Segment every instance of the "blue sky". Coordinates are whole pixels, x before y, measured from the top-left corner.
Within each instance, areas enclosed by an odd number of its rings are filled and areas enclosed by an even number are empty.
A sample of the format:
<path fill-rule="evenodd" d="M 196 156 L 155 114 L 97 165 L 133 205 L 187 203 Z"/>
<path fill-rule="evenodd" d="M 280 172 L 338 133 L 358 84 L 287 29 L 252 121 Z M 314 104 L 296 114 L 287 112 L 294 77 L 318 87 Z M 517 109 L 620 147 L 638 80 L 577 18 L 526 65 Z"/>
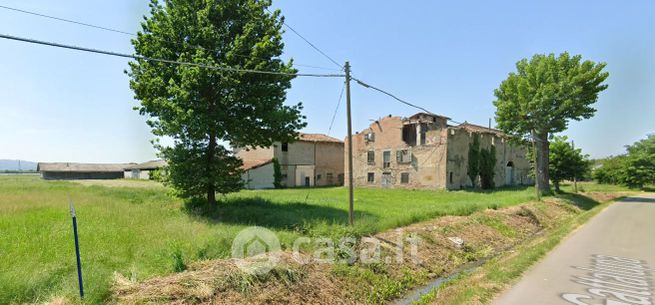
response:
<path fill-rule="evenodd" d="M 533 54 L 568 51 L 588 59 L 607 62 L 609 88 L 600 97 L 595 118 L 573 123 L 565 133 L 594 158 L 623 153 L 623 147 L 655 131 L 655 20 L 655 1 L 375 1 L 315 0 L 310 1 L 276 1 L 274 7 L 282 9 L 288 23 L 339 62 L 350 60 L 355 76 L 433 111 L 458 120 L 486 125 L 493 112 L 493 91 L 514 67 L 515 61 Z M 144 119 L 131 109 L 136 104 L 123 71 L 128 60 L 14 42 L 0 39 L 0 158 L 16 158 L 40 161 L 120 162 L 149 160 L 156 156 L 149 141 L 152 137 Z M 0 4 L 133 32 L 138 30 L 141 17 L 147 13 L 147 1 L 126 0 L 104 1 L 63 0 L 59 1 L 0 0 Z M 133 52 L 128 36 L 91 29 L 0 9 L 0 33 L 129 53 Z M 288 95 L 289 103 L 303 102 L 308 120 L 307 132 L 327 133 L 342 85 L 341 80 L 296 78 Z M 352 99 L 354 130 L 362 130 L 371 120 L 390 114 L 407 116 L 417 111 L 368 89 L 353 85 Z M 298 64 L 335 68 L 332 64 L 291 32 L 286 32 L 285 58 L 293 57 Z M 342 104 L 330 135 L 345 138 L 345 110 Z M 299 67 L 300 71 L 332 73 L 328 70 Z"/>

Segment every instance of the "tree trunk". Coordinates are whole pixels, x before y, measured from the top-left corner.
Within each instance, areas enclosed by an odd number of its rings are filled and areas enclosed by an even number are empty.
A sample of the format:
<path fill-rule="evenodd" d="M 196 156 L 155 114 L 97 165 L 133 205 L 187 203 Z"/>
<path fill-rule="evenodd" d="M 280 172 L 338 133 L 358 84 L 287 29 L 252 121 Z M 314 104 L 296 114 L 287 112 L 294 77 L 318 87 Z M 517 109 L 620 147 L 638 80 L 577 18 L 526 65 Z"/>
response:
<path fill-rule="evenodd" d="M 207 159 L 206 174 L 208 179 L 207 186 L 207 200 L 210 205 L 216 205 L 216 194 L 215 196 L 216 191 L 214 177 L 215 173 L 212 173 L 215 151 L 217 143 L 215 135 L 210 131 L 209 139 L 209 143 L 207 149 Z"/>
<path fill-rule="evenodd" d="M 560 185 L 558 181 L 554 181 L 554 187 L 556 192 L 559 193 L 560 191 Z"/>
<path fill-rule="evenodd" d="M 539 190 L 542 194 L 546 194 L 550 193 L 549 176 L 549 150 L 548 133 L 539 133 L 536 138 L 537 169 L 537 173 L 536 182 Z"/>

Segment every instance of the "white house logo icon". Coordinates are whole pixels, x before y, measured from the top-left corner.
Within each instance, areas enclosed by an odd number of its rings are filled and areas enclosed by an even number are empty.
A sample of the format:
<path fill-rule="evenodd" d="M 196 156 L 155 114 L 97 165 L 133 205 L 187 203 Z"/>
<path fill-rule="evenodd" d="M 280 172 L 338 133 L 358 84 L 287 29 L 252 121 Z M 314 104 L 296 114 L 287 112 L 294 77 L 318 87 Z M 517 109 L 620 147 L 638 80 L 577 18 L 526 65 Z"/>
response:
<path fill-rule="evenodd" d="M 237 265 L 242 271 L 253 274 L 264 274 L 270 271 L 280 261 L 280 242 L 276 235 L 271 231 L 262 227 L 253 226 L 240 231 L 232 243 L 232 256 L 235 260 Z"/>

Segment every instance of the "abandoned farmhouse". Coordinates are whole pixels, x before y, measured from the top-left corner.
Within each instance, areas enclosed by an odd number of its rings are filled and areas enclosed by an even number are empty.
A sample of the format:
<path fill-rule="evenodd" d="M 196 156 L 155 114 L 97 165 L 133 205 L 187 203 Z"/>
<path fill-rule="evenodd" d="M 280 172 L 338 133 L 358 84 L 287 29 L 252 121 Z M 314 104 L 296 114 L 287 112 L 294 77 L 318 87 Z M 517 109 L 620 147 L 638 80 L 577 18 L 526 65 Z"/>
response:
<path fill-rule="evenodd" d="M 494 182 L 496 186 L 505 186 L 531 184 L 532 180 L 528 176 L 530 164 L 526 157 L 526 147 L 510 143 L 508 136 L 497 130 L 467 123 L 454 126 L 447 125 L 448 117 L 423 113 L 418 113 L 410 117 L 387 116 L 374 122 L 366 129 L 353 136 L 353 184 L 359 186 L 402 188 L 421 188 L 454 190 L 472 186 L 471 181 L 467 174 L 469 144 L 476 133 L 480 138 L 480 148 L 487 148 L 494 144 L 496 151 L 496 160 Z M 346 163 L 346 178 L 348 176 Z"/>
<path fill-rule="evenodd" d="M 243 160 L 243 171 L 242 178 L 247 189 L 274 188 L 274 158 L 279 163 L 282 176 L 281 184 L 286 187 L 340 186 L 344 184 L 344 145 L 341 140 L 321 134 L 313 134 L 301 133 L 296 141 L 292 143 L 283 143 L 277 142 L 273 146 L 264 148 L 241 148 L 235 149 L 235 154 Z"/>
<path fill-rule="evenodd" d="M 449 118 L 427 113 L 418 113 L 406 118 L 389 115 L 374 122 L 367 128 L 353 135 L 353 184 L 360 187 L 445 189 L 454 190 L 471 187 L 472 183 L 467 173 L 469 145 L 475 135 L 479 139 L 481 148 L 495 147 L 496 157 L 494 181 L 495 186 L 525 185 L 534 183 L 529 175 L 531 165 L 526 156 L 526 147 L 511 142 L 509 136 L 498 130 L 467 123 L 448 125 Z M 279 163 L 282 187 L 340 186 L 347 182 L 347 143 L 327 135 L 301 133 L 296 141 L 289 143 L 276 142 L 271 147 L 259 148 L 236 148 L 234 152 L 243 162 L 242 179 L 246 188 L 251 189 L 274 188 L 275 162 Z M 39 163 L 37 169 L 45 179 L 150 179 L 153 171 L 165 168 L 166 162 L 162 160 L 154 160 L 143 163 L 115 164 L 50 163 Z M 479 177 L 475 184 L 480 186 Z"/>

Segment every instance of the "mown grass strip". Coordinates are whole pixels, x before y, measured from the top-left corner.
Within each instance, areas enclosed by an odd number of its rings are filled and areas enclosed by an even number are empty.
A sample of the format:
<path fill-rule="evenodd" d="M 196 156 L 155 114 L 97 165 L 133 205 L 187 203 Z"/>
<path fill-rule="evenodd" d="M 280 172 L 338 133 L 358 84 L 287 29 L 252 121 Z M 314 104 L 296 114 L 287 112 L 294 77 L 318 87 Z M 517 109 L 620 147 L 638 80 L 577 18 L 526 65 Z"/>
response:
<path fill-rule="evenodd" d="M 524 244 L 520 245 L 506 255 L 502 255 L 492 259 L 475 271 L 458 275 L 450 281 L 426 294 L 419 300 L 412 304 L 418 305 L 435 304 L 469 304 L 474 303 L 488 304 L 504 289 L 519 280 L 524 271 L 536 263 L 572 232 L 619 198 L 602 203 L 586 211 L 564 221 L 558 226 L 546 231 L 541 235 Z M 570 200 L 574 200 L 577 205 L 588 206 L 588 200 L 570 196 L 564 196 Z"/>

